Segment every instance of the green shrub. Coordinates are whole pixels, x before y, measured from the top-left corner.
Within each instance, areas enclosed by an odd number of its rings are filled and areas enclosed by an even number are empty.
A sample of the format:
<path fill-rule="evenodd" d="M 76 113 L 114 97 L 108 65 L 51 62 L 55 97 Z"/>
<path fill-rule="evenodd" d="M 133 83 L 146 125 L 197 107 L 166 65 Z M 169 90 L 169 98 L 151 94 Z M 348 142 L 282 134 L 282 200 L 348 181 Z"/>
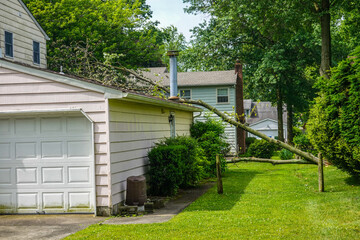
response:
<path fill-rule="evenodd" d="M 360 105 L 360 46 L 355 49 L 352 55 L 341 62 L 336 67 L 331 70 L 331 75 L 330 79 L 320 78 L 316 86 L 321 90 L 319 96 L 316 100 L 316 102 L 310 113 L 310 118 L 308 123 L 309 137 L 312 143 L 323 155 L 327 160 L 339 168 L 353 175 L 359 175 L 360 171 Z"/>
<path fill-rule="evenodd" d="M 252 157 L 264 158 L 268 158 L 267 159 L 271 158 L 276 148 L 277 147 L 273 144 L 266 141 L 262 139 L 263 140 L 257 140 L 252 143 L 248 149 L 247 154 Z"/>
<path fill-rule="evenodd" d="M 246 148 L 249 148 L 251 144 L 255 142 L 257 139 L 254 137 L 246 137 L 245 141 L 246 145 Z"/>
<path fill-rule="evenodd" d="M 193 124 L 192 125 L 190 129 L 191 136 L 196 139 L 198 139 L 203 135 L 208 132 L 214 132 L 220 137 L 226 139 L 225 134 L 225 127 L 222 121 L 221 120 L 217 120 L 213 118 L 205 116 L 206 120 L 207 121 L 201 122 L 203 121 L 198 121 Z"/>
<path fill-rule="evenodd" d="M 293 141 L 295 146 L 296 147 L 303 151 L 311 153 L 314 155 L 317 155 L 317 151 L 316 150 L 311 143 L 308 137 L 309 136 L 303 133 L 296 136 Z"/>
<path fill-rule="evenodd" d="M 205 174 L 206 172 L 208 177 L 217 175 L 216 174 L 216 155 L 219 154 L 222 172 L 224 172 L 226 168 L 226 160 L 224 156 L 226 155 L 229 150 L 229 144 L 219 137 L 217 136 L 215 132 L 209 131 L 201 136 L 198 140 L 200 146 L 204 151 L 206 158 L 207 159 L 209 164 L 206 166 L 204 166 Z"/>
<path fill-rule="evenodd" d="M 181 182 L 180 187 L 184 188 L 196 185 L 200 179 L 206 177 L 204 169 L 209 164 L 204 154 L 204 152 L 199 145 L 196 139 L 188 136 L 178 136 L 174 138 L 165 138 L 155 145 L 160 146 L 173 146 L 178 145 L 186 147 L 186 151 L 183 152 L 184 158 L 183 157 L 184 163 L 184 167 L 182 170 L 183 177 L 183 181 Z"/>
<path fill-rule="evenodd" d="M 215 176 L 216 174 L 216 155 L 219 154 L 221 163 L 222 171 L 225 171 L 226 167 L 226 160 L 224 156 L 228 153 L 230 149 L 230 145 L 225 141 L 225 127 L 222 121 L 213 119 L 208 116 L 205 122 L 199 121 L 193 124 L 190 129 L 191 135 L 193 137 L 198 141 L 199 145 L 203 150 L 207 160 L 203 166 L 204 172 L 206 177 Z"/>
<path fill-rule="evenodd" d="M 282 149 L 280 152 L 279 157 L 280 155 L 280 159 L 284 160 L 293 159 L 294 154 L 288 150 L 286 149 Z"/>
<path fill-rule="evenodd" d="M 187 150 L 185 146 L 157 146 L 151 150 L 148 154 L 150 164 L 149 177 L 150 193 L 153 195 L 166 196 L 170 196 L 176 194 L 178 189 L 180 185 L 183 181 L 183 172 L 186 155 L 182 154 Z"/>

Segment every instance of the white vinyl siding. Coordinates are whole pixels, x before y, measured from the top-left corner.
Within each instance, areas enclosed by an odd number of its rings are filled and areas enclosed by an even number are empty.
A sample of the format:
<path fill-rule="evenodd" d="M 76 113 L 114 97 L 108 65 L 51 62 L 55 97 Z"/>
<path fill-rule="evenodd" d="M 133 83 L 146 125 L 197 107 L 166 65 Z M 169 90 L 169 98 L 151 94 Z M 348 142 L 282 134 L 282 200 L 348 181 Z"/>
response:
<path fill-rule="evenodd" d="M 33 20 L 28 14 L 25 9 L 21 5 L 18 0 L 10 0 L 6 1 L 0 1 L 0 46 L 3 50 L 5 56 L 5 31 L 13 33 L 13 57 L 8 57 L 8 60 L 19 62 L 43 68 L 46 68 L 46 42 L 45 37 Z M 33 41 L 40 43 L 40 64 L 34 64 L 33 57 Z"/>
<path fill-rule="evenodd" d="M 217 109 L 223 112 L 234 113 L 235 101 L 235 88 L 226 86 L 209 86 L 205 87 L 192 87 L 191 90 L 192 95 L 192 99 L 196 100 L 200 99 L 205 102 L 212 106 L 216 106 Z M 236 131 L 235 127 L 225 122 L 225 134 L 227 138 L 227 142 L 231 145 L 231 151 L 235 153 L 236 147 Z M 228 89 L 229 97 L 229 104 L 217 104 L 217 89 Z M 205 121 L 204 114 L 208 113 L 208 109 L 204 109 L 204 111 L 201 116 L 194 119 L 196 121 Z M 212 114 L 213 117 L 218 118 L 215 114 Z M 198 116 L 198 113 L 193 114 Z"/>
<path fill-rule="evenodd" d="M 110 116 L 110 136 L 111 166 L 112 204 L 114 205 L 119 203 L 125 199 L 126 183 L 126 179 L 130 176 L 144 175 L 148 169 L 148 160 L 147 155 L 149 150 L 153 147 L 156 142 L 165 137 L 170 137 L 170 125 L 168 119 L 170 112 L 175 112 L 176 122 L 176 135 L 189 135 L 189 131 L 192 120 L 192 113 L 176 110 L 164 108 L 138 103 L 134 103 L 117 100 L 109 100 Z"/>
<path fill-rule="evenodd" d="M 96 163 L 95 168 L 95 176 L 97 197 L 96 201 L 98 206 L 104 206 L 108 207 L 110 205 L 108 171 L 109 167 L 108 162 L 109 157 L 107 152 L 107 130 L 106 123 L 107 119 L 106 114 L 106 103 L 103 94 L 57 82 L 23 73 L 18 72 L 0 67 L 0 112 L 17 110 L 28 111 L 34 110 L 81 109 L 87 114 L 94 123 L 94 135 L 95 159 Z"/>

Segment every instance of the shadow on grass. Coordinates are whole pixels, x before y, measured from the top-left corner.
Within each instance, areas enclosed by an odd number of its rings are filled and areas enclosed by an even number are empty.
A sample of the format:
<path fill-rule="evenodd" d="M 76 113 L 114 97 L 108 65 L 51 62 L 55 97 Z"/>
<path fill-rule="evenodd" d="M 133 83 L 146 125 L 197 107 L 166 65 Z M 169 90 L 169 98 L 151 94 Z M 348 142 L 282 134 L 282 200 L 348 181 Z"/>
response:
<path fill-rule="evenodd" d="M 260 174 L 260 171 L 255 171 L 243 170 L 238 169 L 226 172 L 223 178 L 223 186 L 224 194 L 218 194 L 216 185 L 211 189 L 204 195 L 195 202 L 185 209 L 184 212 L 195 211 L 220 211 L 231 210 L 238 201 L 240 200 L 241 196 L 248 185 L 255 176 L 256 174 Z"/>
<path fill-rule="evenodd" d="M 347 185 L 360 186 L 360 176 L 351 176 L 347 178 L 346 177 L 345 182 Z"/>

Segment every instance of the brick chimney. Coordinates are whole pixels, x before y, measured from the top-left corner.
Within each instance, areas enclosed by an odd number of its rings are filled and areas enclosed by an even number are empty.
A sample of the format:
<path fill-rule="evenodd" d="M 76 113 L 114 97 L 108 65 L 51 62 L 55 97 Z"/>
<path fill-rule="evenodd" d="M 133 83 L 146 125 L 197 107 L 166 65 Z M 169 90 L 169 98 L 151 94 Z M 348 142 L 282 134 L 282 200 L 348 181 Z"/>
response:
<path fill-rule="evenodd" d="M 235 66 L 236 82 L 235 92 L 236 96 L 236 106 L 235 111 L 238 117 L 240 117 L 236 120 L 242 123 L 245 123 L 244 106 L 243 102 L 244 98 L 243 91 L 243 72 L 242 65 L 239 60 L 236 60 Z M 242 154 L 245 153 L 246 149 L 245 139 L 246 137 L 246 133 L 243 129 L 237 128 L 236 127 L 236 132 L 237 146 L 238 152 Z"/>

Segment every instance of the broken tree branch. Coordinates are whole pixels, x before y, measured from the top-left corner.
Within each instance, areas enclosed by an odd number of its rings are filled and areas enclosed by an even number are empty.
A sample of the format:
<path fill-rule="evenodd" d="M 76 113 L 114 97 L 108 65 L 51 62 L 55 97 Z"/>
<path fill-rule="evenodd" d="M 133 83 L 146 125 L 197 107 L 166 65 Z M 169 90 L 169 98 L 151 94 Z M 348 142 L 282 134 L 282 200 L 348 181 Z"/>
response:
<path fill-rule="evenodd" d="M 286 149 L 300 156 L 313 163 L 318 164 L 319 160 L 318 158 L 309 153 L 305 152 L 290 145 L 275 139 L 271 138 L 264 134 L 251 128 L 245 124 L 243 124 L 234 120 L 230 118 L 220 111 L 214 107 L 200 100 L 184 99 L 180 99 L 179 102 L 197 105 L 202 106 L 213 112 L 226 122 L 234 126 L 242 129 L 269 142 Z"/>
<path fill-rule="evenodd" d="M 239 158 L 232 158 L 232 159 L 227 161 L 228 163 L 245 162 L 257 162 L 270 163 L 274 165 L 285 164 L 314 164 L 316 163 L 300 159 L 279 160 L 269 159 L 259 158 L 251 157 L 243 157 Z"/>

